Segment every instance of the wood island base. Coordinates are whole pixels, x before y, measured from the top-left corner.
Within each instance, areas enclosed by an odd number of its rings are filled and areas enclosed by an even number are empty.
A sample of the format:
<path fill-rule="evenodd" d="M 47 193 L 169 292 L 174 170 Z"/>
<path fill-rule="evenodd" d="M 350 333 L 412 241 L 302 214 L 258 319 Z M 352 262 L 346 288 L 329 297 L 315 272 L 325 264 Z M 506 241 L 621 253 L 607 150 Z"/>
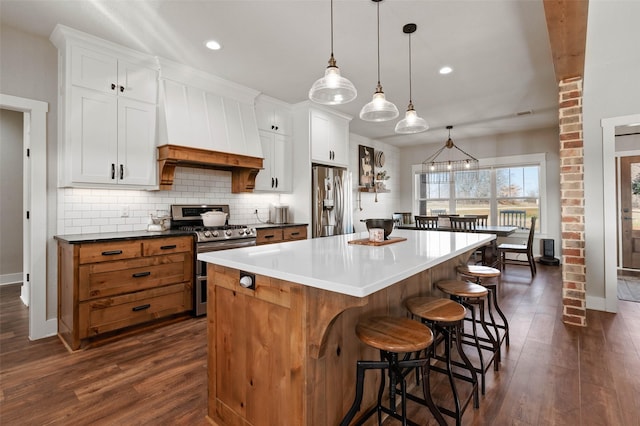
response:
<path fill-rule="evenodd" d="M 409 316 L 402 302 L 412 296 L 435 294 L 445 297 L 432 287 L 437 280 L 455 278 L 455 267 L 466 263 L 471 251 L 453 258 L 365 297 L 355 297 L 260 275 L 255 275 L 255 289 L 240 287 L 240 270 L 208 264 L 208 276 L 212 278 L 208 290 L 208 419 L 220 425 L 337 425 L 354 399 L 356 360 L 361 359 L 379 360 L 379 352 L 361 343 L 355 334 L 355 326 L 362 317 L 377 315 Z M 367 372 L 363 402 L 359 415 L 375 404 L 380 378 L 379 372 Z"/>

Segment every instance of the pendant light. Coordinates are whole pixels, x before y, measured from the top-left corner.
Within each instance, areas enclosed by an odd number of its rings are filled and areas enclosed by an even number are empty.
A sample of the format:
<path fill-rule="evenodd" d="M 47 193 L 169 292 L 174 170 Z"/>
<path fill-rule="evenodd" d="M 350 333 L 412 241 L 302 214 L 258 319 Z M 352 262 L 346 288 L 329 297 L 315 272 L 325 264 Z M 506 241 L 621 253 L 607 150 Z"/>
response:
<path fill-rule="evenodd" d="M 380 81 L 380 24 L 379 3 L 383 0 L 373 0 L 377 5 L 377 44 L 378 53 L 377 58 L 378 67 L 377 69 L 378 81 L 372 101 L 366 104 L 361 110 L 359 115 L 362 120 L 376 122 L 386 121 L 394 119 L 399 115 L 397 107 L 392 103 L 386 100 Z"/>
<path fill-rule="evenodd" d="M 411 34 L 415 32 L 417 28 L 416 24 L 411 23 L 404 25 L 403 30 L 404 33 L 409 35 L 409 104 L 404 118 L 397 123 L 395 127 L 395 132 L 401 134 L 413 134 L 423 132 L 429 128 L 427 122 L 422 118 L 417 115 L 412 102 L 412 78 L 411 55 Z"/>
<path fill-rule="evenodd" d="M 329 61 L 323 77 L 319 79 L 314 83 L 309 91 L 308 96 L 311 101 L 321 104 L 328 105 L 335 105 L 348 103 L 357 97 L 357 91 L 354 85 L 346 78 L 340 75 L 340 71 L 335 61 L 333 50 L 333 0 L 331 0 L 331 52 Z"/>

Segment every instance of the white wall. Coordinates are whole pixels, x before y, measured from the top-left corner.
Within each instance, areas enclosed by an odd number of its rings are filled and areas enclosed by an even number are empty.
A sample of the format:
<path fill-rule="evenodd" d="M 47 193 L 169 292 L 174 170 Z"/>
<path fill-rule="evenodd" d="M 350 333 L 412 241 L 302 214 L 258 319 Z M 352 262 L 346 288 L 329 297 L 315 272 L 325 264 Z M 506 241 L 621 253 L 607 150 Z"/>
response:
<path fill-rule="evenodd" d="M 23 113 L 9 110 L 0 110 L 0 254 L 0 285 L 9 283 L 22 282 L 23 266 L 22 262 L 23 256 L 22 227 L 23 221 L 23 187 L 22 183 L 23 169 Z"/>
<path fill-rule="evenodd" d="M 604 267 L 604 231 L 603 196 L 606 191 L 615 191 L 613 187 L 604 188 L 603 184 L 602 145 L 603 141 L 601 125 L 602 119 L 640 113 L 640 85 L 637 78 L 640 73 L 640 51 L 637 44 L 640 39 L 640 26 L 637 21 L 640 14 L 640 1 L 614 1 L 592 0 L 589 3 L 583 96 L 585 191 L 585 239 L 587 308 L 601 309 L 604 305 L 605 290 Z"/>
<path fill-rule="evenodd" d="M 543 224 L 542 232 L 535 234 L 535 239 L 548 238 L 555 240 L 555 247 L 556 257 L 561 256 L 560 199 L 559 153 L 559 132 L 556 128 L 513 133 L 509 133 L 469 139 L 458 139 L 452 134 L 455 144 L 468 153 L 479 159 L 513 156 L 542 153 L 546 154 L 546 195 L 542 201 L 547 204 L 547 223 Z M 411 165 L 419 164 L 444 145 L 444 139 L 442 143 L 402 148 L 400 155 L 399 169 L 402 170 L 401 192 L 399 205 L 404 211 L 411 211 L 413 204 Z M 534 245 L 534 252 L 540 248 L 537 241 Z M 516 239 L 523 239 L 520 235 Z"/>
<path fill-rule="evenodd" d="M 391 218 L 393 213 L 399 211 L 400 189 L 402 174 L 399 167 L 400 155 L 400 149 L 391 145 L 354 134 L 350 134 L 349 151 L 349 168 L 353 174 L 353 212 L 354 228 L 356 232 L 366 231 L 366 225 L 359 220 L 371 218 Z M 382 168 L 374 167 L 375 173 L 385 169 L 390 178 L 385 183 L 386 187 L 390 192 L 377 194 L 377 203 L 375 193 L 358 193 L 358 184 L 359 156 L 358 145 L 364 145 L 372 148 L 376 151 L 382 151 L 385 155 L 385 162 Z"/>

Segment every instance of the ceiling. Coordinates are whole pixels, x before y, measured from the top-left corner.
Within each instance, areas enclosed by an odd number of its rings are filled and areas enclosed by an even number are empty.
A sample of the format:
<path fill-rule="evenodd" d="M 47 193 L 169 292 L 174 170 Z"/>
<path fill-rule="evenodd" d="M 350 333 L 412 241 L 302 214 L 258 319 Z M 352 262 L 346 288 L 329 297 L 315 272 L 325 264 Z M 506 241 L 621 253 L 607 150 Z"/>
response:
<path fill-rule="evenodd" d="M 351 123 L 351 132 L 399 146 L 446 141 L 446 125 L 454 125 L 451 137 L 455 139 L 558 126 L 557 86 L 542 0 L 387 0 L 380 3 L 380 61 L 381 82 L 388 100 L 395 102 L 401 115 L 391 122 L 379 123 L 364 122 L 357 117 L 361 107 L 371 100 L 377 81 L 376 3 L 369 0 L 334 0 L 334 54 L 343 75 L 351 80 L 358 90 L 358 97 L 349 104 L 331 107 L 354 117 Z M 137 50 L 181 62 L 259 91 L 292 104 L 307 100 L 307 93 L 313 82 L 323 75 L 330 53 L 330 0 L 161 0 L 151 1 L 129 0 L 0 0 L 1 24 L 48 38 L 57 22 Z M 408 37 L 401 29 L 407 23 L 417 23 L 417 31 L 412 36 L 412 98 L 416 110 L 431 126 L 427 132 L 415 135 L 394 135 L 394 124 L 403 117 L 409 101 L 409 67 Z M 203 43 L 214 38 L 222 44 L 222 50 L 215 52 L 205 49 Z M 452 66 L 454 72 L 443 77 L 437 71 L 444 65 Z"/>

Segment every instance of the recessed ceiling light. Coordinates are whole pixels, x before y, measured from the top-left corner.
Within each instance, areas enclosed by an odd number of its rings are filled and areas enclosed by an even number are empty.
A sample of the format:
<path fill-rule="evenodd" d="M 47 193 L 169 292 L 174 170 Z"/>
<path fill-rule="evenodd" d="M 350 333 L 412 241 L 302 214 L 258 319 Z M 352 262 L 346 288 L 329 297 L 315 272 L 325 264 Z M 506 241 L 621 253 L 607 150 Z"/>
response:
<path fill-rule="evenodd" d="M 454 70 L 449 66 L 442 66 L 444 67 L 440 68 L 439 73 L 443 75 L 449 74 Z"/>
<path fill-rule="evenodd" d="M 206 47 L 212 50 L 220 50 L 221 48 L 221 47 L 220 43 L 214 40 L 210 40 L 205 43 Z"/>

